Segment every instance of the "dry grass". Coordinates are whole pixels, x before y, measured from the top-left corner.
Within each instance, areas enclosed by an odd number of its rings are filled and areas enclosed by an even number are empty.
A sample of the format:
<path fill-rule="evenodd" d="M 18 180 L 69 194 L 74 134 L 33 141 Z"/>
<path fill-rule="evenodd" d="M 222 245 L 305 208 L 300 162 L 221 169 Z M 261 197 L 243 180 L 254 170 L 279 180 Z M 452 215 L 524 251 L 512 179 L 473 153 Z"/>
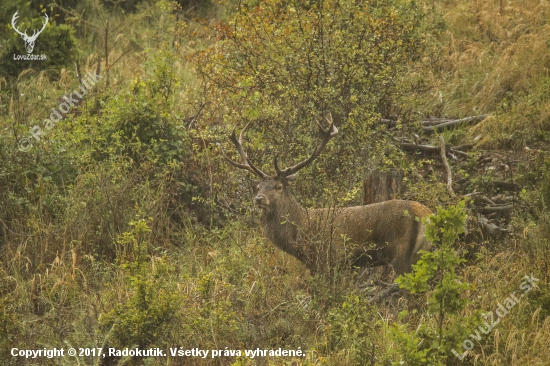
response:
<path fill-rule="evenodd" d="M 477 365 L 546 365 L 550 355 L 550 351 L 546 345 L 550 343 L 550 319 L 547 315 L 548 310 L 544 309 L 545 305 L 540 299 L 543 293 L 538 288 L 533 288 L 526 296 L 522 298 L 498 324 L 489 335 L 484 335 L 480 343 L 476 342 L 470 358 Z M 484 312 L 494 311 L 501 302 L 513 293 L 519 294 L 523 292 L 519 287 L 525 275 L 530 275 L 540 279 L 542 285 L 544 276 L 540 268 L 534 267 L 533 264 L 521 250 L 507 250 L 498 254 L 494 255 L 484 249 L 481 253 L 482 260 L 474 266 L 468 267 L 464 273 L 466 280 L 476 285 L 476 289 L 470 296 L 473 300 L 471 311 L 480 310 Z M 521 246 L 522 242 L 518 241 L 516 245 Z M 495 321 L 498 316 L 494 315 Z"/>
<path fill-rule="evenodd" d="M 316 350 L 316 359 L 295 363 L 307 365 L 350 365 L 354 345 L 328 351 L 327 336 L 330 332 L 327 313 L 341 307 L 344 293 L 353 292 L 355 284 L 347 277 L 323 281 L 310 275 L 301 263 L 275 249 L 264 240 L 250 217 L 227 220 L 225 227 L 209 230 L 188 221 L 172 176 L 161 170 L 153 183 L 147 167 L 129 172 L 117 161 L 82 168 L 63 193 L 52 182 L 39 181 L 29 174 L 22 183 L 33 203 L 15 214 L 2 238 L 0 269 L 0 293 L 7 294 L 0 302 L 0 331 L 3 318 L 9 321 L 9 344 L 46 347 L 98 347 L 113 339 L 113 331 L 100 326 L 99 317 L 130 298 L 133 290 L 116 253 L 118 236 L 129 229 L 136 203 L 152 217 L 148 269 L 152 274 L 161 257 L 174 270 L 161 281 L 170 285 L 184 306 L 178 309 L 172 331 L 162 340 L 168 344 L 202 348 L 300 346 Z M 467 140 L 480 135 L 479 145 L 485 148 L 518 147 L 533 144 L 539 131 L 550 130 L 550 98 L 542 79 L 547 79 L 550 65 L 550 4 L 546 1 L 506 1 L 502 15 L 499 2 L 452 0 L 438 5 L 450 24 L 441 51 L 441 62 L 431 77 L 437 85 L 432 109 L 436 114 L 460 116 L 489 112 L 494 115 L 464 134 Z M 476 284 L 476 290 L 468 294 L 471 304 L 466 316 L 478 310 L 494 310 L 498 302 L 517 290 L 524 275 L 531 273 L 542 281 L 549 278 L 547 230 L 542 229 L 542 219 L 535 228 L 518 222 L 525 234 L 514 242 L 504 241 L 481 251 L 478 262 L 469 264 L 464 270 L 465 280 Z M 475 348 L 465 363 L 480 365 L 546 365 L 550 359 L 550 312 L 547 286 L 532 290 Z M 146 50 L 173 41 L 174 19 L 155 7 L 128 16 L 128 23 L 143 26 L 126 28 L 113 35 L 109 55 L 111 61 L 121 58 L 111 67 L 108 94 L 116 97 L 117 89 L 136 79 L 145 80 L 144 64 L 149 56 Z M 9 118 L 23 124 L 45 118 L 58 97 L 73 89 L 78 82 L 74 70 L 65 69 L 57 81 L 50 83 L 48 73 L 23 72 L 18 79 L 19 97 L 10 101 Z M 388 333 L 388 326 L 398 319 L 396 309 L 382 305 L 370 319 L 378 324 L 366 337 L 377 345 L 376 356 L 384 357 L 396 347 Z M 185 57 L 193 49 L 200 47 L 200 40 L 187 40 L 175 48 L 174 72 L 187 84 L 193 85 L 195 76 Z M 178 85 L 174 93 L 181 100 L 169 114 L 184 115 L 191 93 L 186 85 Z M 82 70 L 95 72 L 101 50 L 95 49 L 82 59 Z M 202 25 L 188 21 L 179 25 L 182 34 L 201 31 Z M 64 201 L 45 201 L 45 192 Z M 426 318 L 419 304 L 418 323 Z M 148 364 L 177 364 L 159 359 Z M 238 364 L 252 365 L 257 362 L 248 360 Z M 401 310 L 406 307 L 400 301 L 396 306 Z M 62 131 L 61 125 L 51 136 Z M 204 284 L 211 280 L 211 289 Z"/>
<path fill-rule="evenodd" d="M 435 114 L 461 116 L 483 113 L 490 113 L 494 116 L 470 131 L 468 137 L 472 138 L 481 135 L 479 146 L 484 148 L 521 147 L 529 143 L 540 129 L 547 129 L 549 125 L 548 113 L 550 106 L 546 100 L 536 104 L 532 103 L 528 96 L 545 91 L 538 90 L 541 79 L 548 78 L 550 63 L 550 46 L 547 41 L 550 37 L 550 25 L 548 15 L 550 11 L 550 4 L 545 1 L 526 0 L 517 2 L 503 1 L 447 1 L 440 9 L 449 25 L 441 51 L 441 68 L 435 72 L 434 79 L 438 85 L 433 97 L 438 100 L 433 106 Z"/>

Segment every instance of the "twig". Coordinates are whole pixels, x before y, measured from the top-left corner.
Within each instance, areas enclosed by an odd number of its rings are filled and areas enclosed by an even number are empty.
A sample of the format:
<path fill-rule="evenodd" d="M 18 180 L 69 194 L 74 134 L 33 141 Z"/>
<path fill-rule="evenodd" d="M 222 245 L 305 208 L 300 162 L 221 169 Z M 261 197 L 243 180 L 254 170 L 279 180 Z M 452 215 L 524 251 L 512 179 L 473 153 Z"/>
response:
<path fill-rule="evenodd" d="M 75 67 L 76 75 L 78 79 L 80 84 L 82 84 L 82 78 L 79 64 L 79 60 L 77 57 L 77 60 L 75 62 Z"/>
<path fill-rule="evenodd" d="M 438 118 L 432 117 L 434 118 L 428 118 L 427 120 L 423 120 L 419 123 L 423 126 L 431 126 L 436 125 L 450 121 L 451 121 L 456 119 Z"/>
<path fill-rule="evenodd" d="M 425 126 L 424 125 L 423 130 L 427 132 L 440 131 L 444 130 L 446 128 L 454 126 L 465 123 L 474 122 L 479 122 L 483 120 L 490 115 L 486 114 L 484 115 L 474 116 L 445 122 L 434 126 Z"/>
<path fill-rule="evenodd" d="M 451 147 L 450 150 L 452 152 L 459 155 L 466 157 L 468 157 L 468 154 L 467 153 L 456 149 L 457 148 Z"/>
<path fill-rule="evenodd" d="M 489 204 L 490 206 L 494 206 L 496 205 L 495 202 L 490 199 L 486 197 L 482 197 L 482 200 Z"/>
<path fill-rule="evenodd" d="M 446 169 L 447 177 L 447 189 L 449 193 L 452 197 L 455 197 L 455 194 L 452 188 L 452 173 L 446 157 L 446 151 L 445 142 L 442 134 L 441 136 L 440 134 L 439 138 L 441 150 L 441 158 L 444 165 Z"/>
<path fill-rule="evenodd" d="M 106 83 L 107 89 L 109 86 L 109 51 L 108 44 L 109 24 L 109 19 L 107 19 L 106 22 L 105 26 L 104 41 L 105 63 L 105 67 L 106 79 Z"/>

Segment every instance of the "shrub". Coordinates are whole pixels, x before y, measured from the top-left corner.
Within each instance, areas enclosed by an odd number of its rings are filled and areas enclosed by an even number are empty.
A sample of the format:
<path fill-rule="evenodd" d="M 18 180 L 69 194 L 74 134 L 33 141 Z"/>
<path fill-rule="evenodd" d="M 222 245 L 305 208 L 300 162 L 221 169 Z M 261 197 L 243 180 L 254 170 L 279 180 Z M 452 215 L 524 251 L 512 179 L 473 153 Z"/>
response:
<path fill-rule="evenodd" d="M 225 126 L 243 126 L 245 121 L 255 121 L 250 130 L 248 148 L 267 171 L 272 170 L 271 162 L 273 155 L 278 154 L 283 166 L 310 155 L 317 140 L 317 120 L 324 124 L 330 114 L 342 133 L 310 169 L 314 171 L 312 178 L 299 184 L 299 188 L 307 185 L 309 193 L 320 195 L 326 185 L 325 174 L 339 177 L 338 186 L 349 188 L 354 185 L 369 167 L 368 160 L 388 166 L 393 164 L 394 151 L 385 139 L 384 127 L 376 123 L 378 115 L 392 113 L 399 95 L 407 90 L 416 90 L 423 85 L 423 81 L 409 76 L 412 64 L 420 58 L 429 42 L 427 30 L 431 25 L 421 7 L 412 1 L 394 0 L 389 2 L 369 1 L 305 1 L 270 0 L 257 3 L 251 2 L 243 3 L 238 12 L 228 24 L 219 23 L 217 30 L 219 40 L 214 46 L 196 54 L 194 59 L 205 86 L 207 100 L 214 101 L 204 113 L 204 119 L 219 126 L 223 116 L 222 140 L 227 141 Z"/>
<path fill-rule="evenodd" d="M 447 359 L 453 356 L 453 348 L 462 349 L 458 347 L 475 323 L 479 318 L 479 312 L 467 317 L 462 316 L 468 302 L 462 293 L 471 288 L 469 284 L 461 281 L 462 277 L 456 273 L 457 267 L 465 261 L 458 256 L 453 245 L 460 234 L 464 232 L 466 216 L 465 211 L 465 201 L 461 201 L 458 205 L 444 209 L 440 207 L 437 214 L 429 217 L 426 224 L 426 236 L 436 248 L 433 252 L 425 252 L 417 264 L 413 265 L 413 273 L 404 274 L 396 280 L 400 287 L 408 290 L 413 294 L 425 293 L 431 291 L 428 297 L 428 306 L 426 320 L 421 322 L 417 329 L 409 330 L 407 326 L 402 326 L 395 324 L 391 330 L 392 337 L 399 346 L 399 361 L 411 366 L 428 364 L 441 365 L 448 364 Z M 408 311 L 403 311 L 399 316 L 404 317 L 409 316 Z"/>
<path fill-rule="evenodd" d="M 165 280 L 173 269 L 161 258 L 155 258 L 148 255 L 149 245 L 147 238 L 151 231 L 145 219 L 138 216 L 136 220 L 130 222 L 131 230 L 122 234 L 117 241 L 119 266 L 125 277 L 125 295 L 122 301 L 118 301 L 112 310 L 102 313 L 99 324 L 111 330 L 110 342 L 122 348 L 136 346 L 141 349 L 146 349 L 165 338 L 167 329 L 179 305 L 178 296 L 169 287 Z M 121 289 L 113 289 L 112 295 Z"/>

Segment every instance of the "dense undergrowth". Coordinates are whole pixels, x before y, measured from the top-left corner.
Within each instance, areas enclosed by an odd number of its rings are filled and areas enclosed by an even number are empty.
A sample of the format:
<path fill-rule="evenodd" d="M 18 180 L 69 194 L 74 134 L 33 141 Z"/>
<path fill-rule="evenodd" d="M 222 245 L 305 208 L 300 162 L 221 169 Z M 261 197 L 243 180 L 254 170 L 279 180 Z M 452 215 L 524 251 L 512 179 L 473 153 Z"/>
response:
<path fill-rule="evenodd" d="M 548 71 L 550 64 L 548 3 L 544 1 L 465 1 L 423 2 L 279 1 L 203 3 L 196 1 L 61 2 L 51 5 L 13 0 L 1 4 L 2 40 L 0 72 L 0 363 L 8 365 L 40 364 L 121 365 L 256 365 L 546 365 L 550 359 L 550 247 L 550 103 Z M 316 162 L 300 173 L 294 192 L 305 206 L 359 205 L 361 180 L 372 170 L 398 168 L 407 170 L 405 198 L 418 200 L 438 213 L 431 236 L 439 249 L 426 257 L 413 274 L 398 280 L 409 293 L 398 301 L 371 303 L 367 298 L 381 288 L 360 286 L 360 273 L 350 269 L 327 270 L 311 275 L 300 262 L 275 248 L 263 238 L 257 213 L 252 207 L 253 183 L 249 176 L 228 167 L 221 154 L 234 155 L 227 134 L 253 120 L 244 145 L 261 168 L 271 172 L 273 155 L 290 165 L 311 153 L 317 139 L 316 120 L 323 121 L 330 114 L 341 130 L 341 141 L 335 138 Z M 510 157 L 514 183 L 522 187 L 508 233 L 495 240 L 483 237 L 474 223 L 476 213 L 447 193 L 443 180 L 427 168 L 434 164 L 401 153 L 380 117 L 397 119 L 396 129 L 403 134 L 421 133 L 417 123 L 422 116 L 457 117 L 486 113 L 492 115 L 480 124 L 443 133 L 448 142 L 474 145 L 466 164 L 452 163 L 455 176 L 471 178 L 471 191 L 482 190 L 490 197 L 495 172 L 478 170 L 474 153 L 490 149 Z M 213 358 L 93 357 L 29 360 L 9 354 L 14 349 L 66 348 L 173 348 L 213 350 L 296 349 L 307 351 L 305 358 L 225 356 Z M 38 37 L 37 50 L 50 56 L 49 64 L 32 63 L 23 68 L 8 58 L 23 43 L 8 24 L 18 8 L 29 25 L 37 23 L 41 9 L 51 14 L 52 30 Z M 48 130 L 44 121 L 89 71 L 102 77 L 79 104 Z M 525 283 L 526 274 L 539 280 L 489 333 L 475 332 L 488 314 Z M 29 132 L 36 124 L 44 131 L 38 140 Z M 458 238 L 465 219 L 470 232 Z M 33 142 L 30 149 L 21 148 L 23 139 Z M 471 251 L 461 258 L 455 248 Z M 53 52 L 66 48 L 66 57 Z"/>

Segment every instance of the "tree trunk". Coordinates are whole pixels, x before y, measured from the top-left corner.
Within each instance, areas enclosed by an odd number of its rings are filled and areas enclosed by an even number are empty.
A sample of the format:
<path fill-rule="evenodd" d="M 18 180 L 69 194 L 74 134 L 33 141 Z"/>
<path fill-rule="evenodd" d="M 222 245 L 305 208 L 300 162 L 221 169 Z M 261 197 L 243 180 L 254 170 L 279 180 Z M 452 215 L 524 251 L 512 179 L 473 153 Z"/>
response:
<path fill-rule="evenodd" d="M 383 172 L 375 172 L 369 175 L 364 181 L 364 191 L 363 204 L 366 205 L 385 201 L 398 198 L 399 195 L 403 187 L 403 178 L 404 174 L 402 170 L 397 171 Z"/>

